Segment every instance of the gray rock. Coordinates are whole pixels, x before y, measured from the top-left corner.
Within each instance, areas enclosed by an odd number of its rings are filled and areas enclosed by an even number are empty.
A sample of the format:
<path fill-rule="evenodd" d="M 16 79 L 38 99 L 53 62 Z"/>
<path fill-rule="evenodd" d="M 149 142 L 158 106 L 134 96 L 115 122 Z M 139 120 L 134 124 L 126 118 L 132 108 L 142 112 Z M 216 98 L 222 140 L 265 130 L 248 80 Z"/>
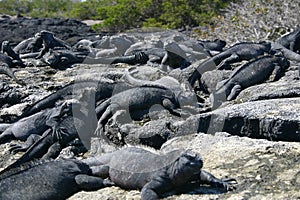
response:
<path fill-rule="evenodd" d="M 184 121 L 174 123 L 174 128 L 178 134 L 189 134 L 195 132 L 201 132 L 214 133 L 218 131 L 224 131 L 234 135 L 245 136 L 253 138 L 266 138 L 270 140 L 293 141 L 300 141 L 299 133 L 300 127 L 300 98 L 287 98 L 285 99 L 277 99 L 249 102 L 229 106 L 206 113 L 195 115 L 190 117 Z"/>
<path fill-rule="evenodd" d="M 127 127 L 121 127 L 121 130 L 125 131 L 121 133 L 126 134 L 125 139 L 126 144 L 145 145 L 158 149 L 159 149 L 163 143 L 164 143 L 169 139 L 174 136 L 174 134 L 170 128 L 170 120 L 166 119 L 161 119 L 159 120 L 149 121 L 149 122 L 140 127 L 131 128 Z"/>
<path fill-rule="evenodd" d="M 260 139 L 252 139 L 245 137 L 231 136 L 225 133 L 217 133 L 214 135 L 200 133 L 177 137 L 168 141 L 160 150 L 166 152 L 176 148 L 188 148 L 195 152 L 199 152 L 204 161 L 203 169 L 211 172 L 219 176 L 234 176 L 239 183 L 236 190 L 232 192 L 217 194 L 205 187 L 200 188 L 188 194 L 173 195 L 172 197 L 164 198 L 170 200 L 199 200 L 207 200 L 250 199 L 295 199 L 300 196 L 299 187 L 300 183 L 299 168 L 299 163 L 300 144 L 289 142 L 277 142 Z M 116 187 L 111 187 L 92 192 L 79 192 L 68 199 L 71 200 L 79 200 L 101 199 L 108 200 L 131 199 L 140 200 L 140 192 L 136 190 L 127 191 Z"/>
<path fill-rule="evenodd" d="M 212 71 L 208 71 L 204 73 L 203 74 L 201 77 L 201 82 L 208 91 L 209 92 L 211 93 L 216 90 L 218 83 L 224 80 L 229 78 L 232 71 L 226 70 L 214 70 Z"/>

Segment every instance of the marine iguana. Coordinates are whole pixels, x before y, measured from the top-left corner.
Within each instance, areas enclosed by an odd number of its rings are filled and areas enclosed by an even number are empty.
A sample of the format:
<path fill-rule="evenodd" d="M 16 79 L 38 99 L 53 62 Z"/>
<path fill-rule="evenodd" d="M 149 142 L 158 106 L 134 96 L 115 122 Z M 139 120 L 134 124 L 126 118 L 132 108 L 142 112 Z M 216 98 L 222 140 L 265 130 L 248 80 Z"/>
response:
<path fill-rule="evenodd" d="M 277 40 L 277 42 L 288 49 L 297 53 L 299 53 L 300 49 L 300 28 L 297 28 L 296 30 L 288 34 L 283 36 Z"/>
<path fill-rule="evenodd" d="M 280 44 L 275 42 L 271 42 L 272 48 L 271 46 L 272 50 L 272 51 L 277 52 L 279 51 L 280 52 L 288 59 L 292 61 L 300 62 L 300 54 L 296 53 L 293 51 L 289 49 L 288 49 Z"/>
<path fill-rule="evenodd" d="M 216 92 L 212 94 L 211 99 L 213 103 L 213 107 L 219 106 L 222 100 L 226 99 L 229 100 L 233 100 L 239 94 L 241 90 L 253 85 L 261 83 L 269 79 L 271 81 L 275 81 L 284 75 L 285 70 L 289 67 L 289 62 L 284 56 L 280 55 L 271 56 L 267 55 L 259 58 L 255 60 L 249 62 L 237 68 L 227 80 L 222 85 Z"/>
<path fill-rule="evenodd" d="M 149 58 L 146 63 L 152 66 L 156 66 L 158 63 L 162 69 L 166 70 L 164 66 L 168 66 L 172 68 L 181 68 L 181 69 L 185 68 L 191 64 L 188 60 L 186 54 L 186 53 L 177 43 L 171 42 L 169 44 L 165 44 L 163 48 L 159 48 L 155 47 L 151 48 L 136 49 L 126 53 L 125 55 L 129 55 L 133 54 L 133 55 L 138 52 L 142 52 Z"/>
<path fill-rule="evenodd" d="M 25 200 L 29 199 L 34 200 L 49 199 L 64 200 L 76 193 L 80 191 L 93 191 L 114 185 L 111 181 L 102 179 L 102 178 L 94 176 L 88 165 L 78 160 L 72 159 L 64 159 L 62 160 L 36 162 L 30 162 L 23 165 L 0 174 L 0 199 L 5 200 Z"/>
<path fill-rule="evenodd" d="M 25 85 L 25 81 L 24 83 L 23 81 L 18 79 L 14 74 L 14 73 L 11 69 L 6 63 L 1 60 L 6 59 L 5 56 L 6 58 L 5 54 L 4 56 L 0 54 L 0 74 L 4 74 L 10 77 L 11 78 L 17 83 L 21 85 Z"/>
<path fill-rule="evenodd" d="M 22 164 L 35 159 L 40 159 L 44 160 L 51 159 L 55 159 L 59 154 L 61 150 L 65 147 L 71 142 L 77 138 L 79 138 L 77 131 L 74 125 L 74 118 L 69 115 L 56 124 L 57 128 L 53 127 L 49 128 L 44 132 L 42 136 L 34 134 L 30 135 L 24 146 L 15 145 L 9 150 L 13 153 L 22 152 L 26 152 L 14 162 L 5 168 L 3 171 L 4 172 L 16 167 L 20 166 Z"/>
<path fill-rule="evenodd" d="M 90 148 L 90 139 L 93 135 L 97 124 L 97 120 L 95 110 L 95 98 L 94 100 L 95 93 L 94 89 L 89 88 L 84 90 L 78 100 L 72 100 L 66 101 L 68 108 L 62 113 L 51 118 L 47 120 L 46 124 L 49 128 L 44 132 L 42 136 L 35 135 L 31 135 L 26 142 L 25 146 L 19 146 L 13 147 L 13 152 L 26 151 L 20 158 L 10 165 L 4 169 L 6 171 L 10 169 L 18 166 L 33 159 L 38 158 L 47 159 L 52 158 L 56 158 L 59 154 L 61 150 L 69 144 L 76 139 L 80 139 L 86 150 Z"/>
<path fill-rule="evenodd" d="M 23 118 L 31 115 L 40 111 L 44 109 L 53 107 L 57 101 L 70 98 L 71 94 L 75 96 L 81 95 L 83 90 L 87 88 L 95 88 L 95 101 L 99 101 L 103 99 L 111 97 L 113 93 L 115 93 L 119 91 L 123 91 L 135 87 L 123 81 L 114 81 L 106 79 L 107 80 L 92 80 L 80 81 L 70 83 L 63 87 L 59 89 L 55 92 L 43 98 L 27 108 L 19 118 Z"/>
<path fill-rule="evenodd" d="M 94 48 L 94 53 L 96 57 L 110 57 L 123 56 L 125 52 L 133 43 L 133 39 L 124 34 L 120 34 L 118 35 L 114 35 L 110 37 L 109 38 L 109 46 L 106 48 L 101 48 L 101 46 L 96 46 L 95 50 Z"/>
<path fill-rule="evenodd" d="M 66 49 L 70 49 L 72 48 L 63 41 L 55 37 L 54 37 L 53 33 L 50 32 L 45 30 L 43 30 L 36 34 L 37 39 L 38 38 L 41 38 L 43 42 L 43 48 L 41 50 L 39 54 L 36 58 L 40 58 L 47 52 L 51 49 L 60 48 Z"/>
<path fill-rule="evenodd" d="M 124 80 L 133 85 L 137 87 L 141 86 L 145 86 L 162 87 L 166 89 L 172 90 L 175 95 L 176 96 L 181 108 L 185 107 L 186 110 L 188 108 L 185 106 L 188 106 L 190 110 L 192 108 L 196 109 L 198 107 L 195 93 L 189 87 L 185 82 L 181 83 L 176 79 L 170 76 L 164 76 L 161 78 L 155 81 L 151 81 L 143 80 L 135 78 L 127 71 L 126 71 L 123 77 Z M 193 110 L 192 113 L 194 112 Z"/>
<path fill-rule="evenodd" d="M 95 57 L 90 57 L 89 52 L 74 52 L 70 50 L 50 50 L 44 54 L 39 60 L 31 60 L 28 64 L 33 64 L 35 67 L 40 66 L 48 65 L 56 69 L 65 69 L 69 67 L 73 64 L 79 63 L 90 64 L 110 64 L 125 63 L 130 65 L 139 64 L 143 64 L 147 62 L 148 58 L 148 56 L 143 52 L 137 52 L 133 55 L 126 56 L 106 57 L 101 57 L 93 58 Z M 27 57 L 35 57 L 37 53 L 32 53 L 34 54 L 27 55 Z"/>
<path fill-rule="evenodd" d="M 130 55 L 111 57 L 99 57 L 95 58 L 87 57 L 84 59 L 83 63 L 88 64 L 110 64 L 125 63 L 130 65 L 141 64 L 145 64 L 148 60 L 149 59 L 147 54 L 144 52 L 136 52 L 132 55 Z"/>
<path fill-rule="evenodd" d="M 271 43 L 262 42 L 260 43 L 254 43 L 246 42 L 244 43 L 239 43 L 216 55 L 210 58 L 201 64 L 196 68 L 192 74 L 188 79 L 189 83 L 193 86 L 194 86 L 196 80 L 200 80 L 201 76 L 204 72 L 209 71 L 216 69 L 222 69 L 226 68 L 229 64 L 236 62 L 238 62 L 244 60 L 249 60 L 264 54 L 270 52 L 271 48 Z"/>
<path fill-rule="evenodd" d="M 22 41 L 13 48 L 13 50 L 17 53 L 22 54 L 38 52 L 42 49 L 43 45 L 43 41 L 41 37 L 38 37 L 39 33 L 38 33 L 33 37 L 31 37 Z"/>
<path fill-rule="evenodd" d="M 211 55 L 212 55 L 212 52 L 219 52 L 219 53 L 223 51 L 223 49 L 226 45 L 226 41 L 220 39 L 216 39 L 212 41 L 210 40 L 197 40 L 199 44 L 201 44 L 206 51 Z"/>
<path fill-rule="evenodd" d="M 2 144 L 14 139 L 24 141 L 32 134 L 38 135 L 42 135 L 49 127 L 48 125 L 47 127 L 47 121 L 52 120 L 52 118 L 56 118 L 61 116 L 70 111 L 71 107 L 70 102 L 66 102 L 61 105 L 57 107 L 46 109 L 27 117 L 23 118 L 18 121 L 15 122 L 8 127 L 5 131 L 1 133 L 0 138 L 0 144 Z"/>
<path fill-rule="evenodd" d="M 22 164 L 35 159 L 40 159 L 44 160 L 53 159 L 57 158 L 61 150 L 77 138 L 79 138 L 76 128 L 74 124 L 74 119 L 72 116 L 68 115 L 59 121 L 50 128 L 45 131 L 42 136 L 36 135 L 31 135 L 26 142 L 24 146 L 17 146 L 19 145 L 14 146 L 10 149 L 13 153 L 22 152 L 26 151 L 23 155 L 14 162 L 5 168 L 3 171 L 4 172 L 16 167 L 20 166 Z"/>
<path fill-rule="evenodd" d="M 24 67 L 24 64 L 18 56 L 11 48 L 8 41 L 3 41 L 2 45 L 1 43 L 0 60 L 0 73 L 3 74 L 4 74 L 12 78 L 17 83 L 21 85 L 25 85 L 25 83 L 17 78 L 11 68 L 12 67 L 14 67 L 19 66 Z"/>
<path fill-rule="evenodd" d="M 176 97 L 174 92 L 164 87 L 154 86 L 145 86 L 141 87 L 138 87 L 127 90 L 114 95 L 106 100 L 96 107 L 96 112 L 99 119 L 96 134 L 99 135 L 99 132 L 102 136 L 102 130 L 105 124 L 110 117 L 112 117 L 113 113 L 121 109 L 126 110 L 131 116 L 128 118 L 133 119 L 139 119 L 142 117 L 140 116 L 131 115 L 135 111 L 140 111 L 143 113 L 149 113 L 150 108 L 155 105 L 160 105 L 171 113 L 177 116 L 181 116 L 179 112 L 174 110 L 175 108 L 179 108 L 180 106 L 178 101 L 178 97 Z"/>
<path fill-rule="evenodd" d="M 136 147 L 128 147 L 113 152 L 104 154 L 100 156 L 85 159 L 83 162 L 90 166 L 94 174 L 104 178 L 108 178 L 118 186 L 125 189 L 141 189 L 141 194 L 142 200 L 150 200 L 158 199 L 161 195 L 165 193 L 181 187 L 189 183 L 194 182 L 206 184 L 228 190 L 234 189 L 235 179 L 218 179 L 211 174 L 201 169 L 203 165 L 203 162 L 199 154 L 193 152 L 188 150 L 179 149 L 164 153 L 154 153 L 144 149 Z"/>
<path fill-rule="evenodd" d="M 9 44 L 9 41 L 3 41 L 1 47 L 1 53 L 5 53 L 13 59 L 12 61 L 14 66 L 26 67 L 25 66 L 25 65 L 21 59 L 18 53 L 17 53 L 13 50 Z"/>

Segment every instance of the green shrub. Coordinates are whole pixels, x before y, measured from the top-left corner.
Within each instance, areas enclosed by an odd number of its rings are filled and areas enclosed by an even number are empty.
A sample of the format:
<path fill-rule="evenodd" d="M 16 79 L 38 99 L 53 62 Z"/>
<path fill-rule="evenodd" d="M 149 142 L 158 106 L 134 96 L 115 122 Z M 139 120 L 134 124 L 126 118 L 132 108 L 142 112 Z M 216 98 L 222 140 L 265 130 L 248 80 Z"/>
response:
<path fill-rule="evenodd" d="M 13 15 L 18 14 L 28 15 L 34 17 L 64 17 L 82 19 L 96 19 L 104 22 L 92 27 L 96 29 L 112 31 L 123 31 L 128 29 L 146 27 L 176 28 L 191 27 L 208 24 L 211 23 L 211 18 L 218 13 L 219 9 L 224 7 L 227 4 L 228 0 L 113 0 L 88 0 L 84 1 L 76 0 L 6 0 L 0 0 L 0 12 Z"/>
<path fill-rule="evenodd" d="M 227 1 L 215 0 L 117 0 L 113 1 L 109 0 L 98 0 L 98 6 L 89 3 L 93 0 L 88 0 L 80 4 L 83 6 L 92 5 L 94 8 L 97 7 L 96 15 L 93 15 L 93 19 L 103 20 L 103 23 L 94 26 L 95 29 L 114 31 L 122 31 L 133 28 L 149 27 L 174 28 L 192 27 L 211 23 L 211 18 L 217 14 L 220 8 L 222 8 L 227 5 Z"/>
<path fill-rule="evenodd" d="M 30 1 L 26 0 L 1 0 L 0 3 L 0 13 L 11 15 L 21 14 L 25 14 L 29 13 L 31 9 L 31 5 Z"/>

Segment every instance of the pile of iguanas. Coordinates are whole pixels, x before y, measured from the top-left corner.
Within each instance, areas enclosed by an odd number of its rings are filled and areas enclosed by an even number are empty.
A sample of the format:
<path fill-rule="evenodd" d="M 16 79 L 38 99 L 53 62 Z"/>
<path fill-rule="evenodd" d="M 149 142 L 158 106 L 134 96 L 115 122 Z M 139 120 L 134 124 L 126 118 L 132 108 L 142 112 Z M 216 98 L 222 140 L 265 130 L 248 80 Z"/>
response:
<path fill-rule="evenodd" d="M 62 149 L 68 146 L 76 147 L 81 146 L 81 154 L 90 149 L 90 138 L 99 137 L 112 146 L 109 133 L 111 127 L 120 125 L 122 116 L 127 123 L 148 121 L 164 113 L 171 119 L 181 118 L 206 111 L 203 95 L 209 96 L 211 109 L 218 108 L 223 102 L 234 100 L 243 89 L 260 83 L 276 81 L 283 77 L 291 62 L 299 62 L 300 37 L 299 30 L 281 38 L 277 42 L 244 42 L 225 48 L 226 42 L 221 40 L 209 41 L 191 40 L 177 32 L 155 33 L 145 38 L 140 34 L 123 34 L 103 38 L 95 41 L 83 40 L 72 46 L 57 38 L 51 32 L 44 30 L 12 48 L 7 41 L 2 42 L 0 56 L 0 72 L 7 75 L 19 84 L 26 85 L 26 83 L 15 76 L 12 68 L 38 67 L 48 65 L 55 69 L 65 69 L 79 63 L 90 65 L 103 64 L 111 65 L 121 63 L 135 66 L 146 65 L 160 70 L 168 75 L 156 81 L 148 81 L 134 78 L 131 70 L 118 77 L 114 72 L 99 80 L 83 80 L 70 83 L 25 108 L 15 121 L 9 121 L 0 125 L 0 145 L 15 140 L 24 141 L 23 145 L 10 145 L 10 153 L 24 152 L 21 157 L 0 172 L 0 199 L 65 199 L 82 190 L 90 191 L 115 185 L 127 189 L 141 189 L 142 200 L 157 199 L 167 192 L 195 182 L 215 186 L 226 191 L 233 189 L 236 183 L 235 179 L 219 179 L 202 169 L 203 162 L 199 154 L 188 150 L 178 149 L 168 152 L 152 152 L 139 147 L 128 147 L 83 160 L 75 159 L 60 159 L 59 155 Z M 232 70 L 231 75 L 225 80 L 219 82 L 216 88 L 208 89 L 203 74 L 214 70 Z M 177 82 L 178 72 L 185 82 Z M 169 126 L 170 132 L 175 131 Z"/>

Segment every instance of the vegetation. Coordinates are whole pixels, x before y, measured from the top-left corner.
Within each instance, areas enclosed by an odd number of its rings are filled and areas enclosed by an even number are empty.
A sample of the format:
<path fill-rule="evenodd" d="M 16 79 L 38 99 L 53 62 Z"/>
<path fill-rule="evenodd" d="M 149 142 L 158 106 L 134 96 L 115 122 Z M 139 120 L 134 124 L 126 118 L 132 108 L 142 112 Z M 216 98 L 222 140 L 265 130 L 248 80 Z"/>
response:
<path fill-rule="evenodd" d="M 244 41 L 258 41 L 275 40 L 284 34 L 292 31 L 298 28 L 300 19 L 299 10 L 300 0 L 284 0 L 286 1 L 278 0 L 245 0 L 238 3 L 230 3 L 224 11 L 224 15 L 220 17 L 215 17 L 214 22 L 214 26 L 207 30 L 206 33 L 205 38 L 224 38 L 229 44 Z"/>
<path fill-rule="evenodd" d="M 103 23 L 95 26 L 95 28 L 104 29 L 111 31 L 122 31 L 127 29 L 145 27 L 179 28 L 211 24 L 212 23 L 211 19 L 218 14 L 220 9 L 225 7 L 228 4 L 229 0 L 113 0 L 87 0 L 83 1 L 77 0 L 62 0 L 58 1 L 54 0 L 0 0 L 0 13 L 3 13 L 13 15 L 18 14 L 35 17 L 61 17 L 83 19 L 94 19 L 103 20 Z"/>
<path fill-rule="evenodd" d="M 123 31 L 127 29 L 149 27 L 172 28 L 199 27 L 198 33 L 202 38 L 211 39 L 219 38 L 224 39 L 230 44 L 242 41 L 250 41 L 273 40 L 279 37 L 283 34 L 291 31 L 297 28 L 300 17 L 298 10 L 300 4 L 300 0 L 245 0 L 241 1 L 227 0 L 84 0 L 23 0 L 0 0 L 0 13 L 12 15 L 19 14 L 35 17 L 62 17 L 69 18 L 102 20 L 102 24 L 97 24 L 92 28 L 108 31 Z"/>

